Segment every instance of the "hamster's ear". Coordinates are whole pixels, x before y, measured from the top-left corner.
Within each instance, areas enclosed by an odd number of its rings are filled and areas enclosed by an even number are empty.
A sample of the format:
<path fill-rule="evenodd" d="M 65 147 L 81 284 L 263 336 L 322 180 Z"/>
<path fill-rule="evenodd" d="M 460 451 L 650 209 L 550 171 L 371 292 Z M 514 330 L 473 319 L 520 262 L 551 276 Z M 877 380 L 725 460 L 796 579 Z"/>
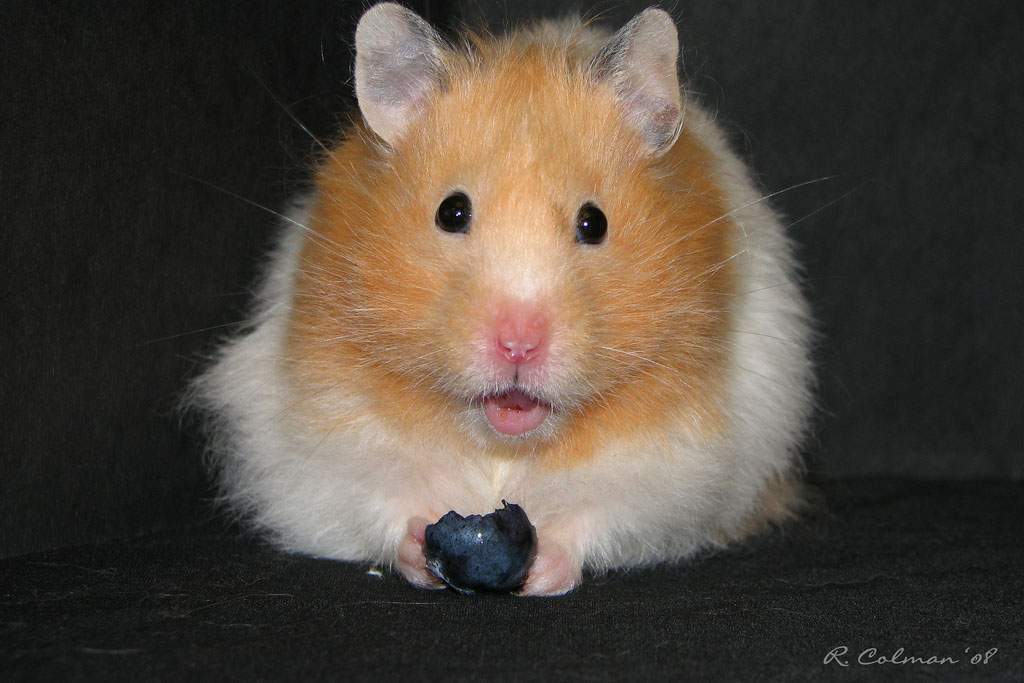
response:
<path fill-rule="evenodd" d="M 441 84 L 443 69 L 440 56 L 441 39 L 429 24 L 412 11 L 394 3 L 381 3 L 372 7 L 362 15 L 355 32 L 356 57 L 355 62 L 355 80 L 357 101 L 363 117 L 372 130 L 391 146 L 400 138 L 408 124 L 416 115 L 429 93 Z"/>
<path fill-rule="evenodd" d="M 668 150 L 676 141 L 682 126 L 682 105 L 677 69 L 679 45 L 676 27 L 669 14 L 662 9 L 650 8 L 640 13 L 614 35 L 595 56 L 589 67 L 594 80 L 608 83 L 615 91 L 628 121 L 641 133 L 652 153 L 658 155 Z"/>

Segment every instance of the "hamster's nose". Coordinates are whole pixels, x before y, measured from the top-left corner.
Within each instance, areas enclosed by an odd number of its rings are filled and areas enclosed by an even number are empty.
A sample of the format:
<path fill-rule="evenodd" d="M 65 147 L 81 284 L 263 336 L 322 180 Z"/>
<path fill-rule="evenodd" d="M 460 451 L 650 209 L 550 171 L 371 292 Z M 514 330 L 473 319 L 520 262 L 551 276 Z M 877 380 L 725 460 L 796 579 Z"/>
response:
<path fill-rule="evenodd" d="M 500 359 L 516 364 L 539 360 L 543 354 L 548 331 L 547 317 L 542 312 L 523 306 L 506 307 L 496 321 L 496 351 Z"/>

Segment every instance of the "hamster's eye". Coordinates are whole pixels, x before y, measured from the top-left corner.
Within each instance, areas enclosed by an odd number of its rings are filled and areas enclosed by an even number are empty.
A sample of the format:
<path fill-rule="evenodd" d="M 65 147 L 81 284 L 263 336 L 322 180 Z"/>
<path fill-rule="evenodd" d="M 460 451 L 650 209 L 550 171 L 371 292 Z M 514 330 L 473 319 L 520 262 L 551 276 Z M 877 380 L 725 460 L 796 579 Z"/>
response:
<path fill-rule="evenodd" d="M 607 231 L 607 220 L 604 214 L 597 206 L 588 202 L 581 207 L 577 215 L 576 224 L 576 241 L 585 244 L 599 244 L 604 241 Z"/>
<path fill-rule="evenodd" d="M 444 199 L 439 205 L 435 218 L 436 225 L 444 231 L 452 233 L 468 233 L 472 214 L 470 198 L 462 192 L 455 192 Z"/>

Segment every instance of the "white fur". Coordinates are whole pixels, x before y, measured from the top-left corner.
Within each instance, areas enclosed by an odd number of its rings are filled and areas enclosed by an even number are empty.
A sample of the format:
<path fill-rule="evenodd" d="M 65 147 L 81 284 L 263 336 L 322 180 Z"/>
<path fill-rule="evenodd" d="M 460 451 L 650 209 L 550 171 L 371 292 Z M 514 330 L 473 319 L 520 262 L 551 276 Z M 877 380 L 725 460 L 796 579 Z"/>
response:
<path fill-rule="evenodd" d="M 793 252 L 782 225 L 755 188 L 744 165 L 729 149 L 721 132 L 695 101 L 685 102 L 686 126 L 713 153 L 718 184 L 724 189 L 736 235 L 738 284 L 730 346 L 726 435 L 714 442 L 702 442 L 685 421 L 645 442 L 603 443 L 597 457 L 573 468 L 554 471 L 537 467 L 529 458 L 510 461 L 447 452 L 431 443 L 406 443 L 369 417 L 341 430 L 321 434 L 290 409 L 294 398 L 283 368 L 286 321 L 304 231 L 289 223 L 271 260 L 252 326 L 223 345 L 210 369 L 194 383 L 195 402 L 213 417 L 214 451 L 227 501 L 285 549 L 344 560 L 392 562 L 411 515 L 435 519 L 451 508 L 464 514 L 488 512 L 504 498 L 522 504 L 541 533 L 554 534 L 579 561 L 598 570 L 681 558 L 714 543 L 743 523 L 769 479 L 796 467 L 795 453 L 806 427 L 811 405 L 808 312 L 797 284 Z M 342 410 L 362 400 L 341 387 L 328 397 Z M 300 225 L 308 219 L 302 203 L 291 216 Z"/>

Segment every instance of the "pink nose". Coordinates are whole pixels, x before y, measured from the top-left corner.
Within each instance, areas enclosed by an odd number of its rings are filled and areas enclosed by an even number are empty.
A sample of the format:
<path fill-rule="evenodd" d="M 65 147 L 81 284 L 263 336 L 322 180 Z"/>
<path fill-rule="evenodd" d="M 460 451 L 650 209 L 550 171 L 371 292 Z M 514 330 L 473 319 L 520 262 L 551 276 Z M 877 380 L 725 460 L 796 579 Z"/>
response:
<path fill-rule="evenodd" d="M 496 320 L 496 350 L 500 359 L 517 364 L 537 360 L 543 355 L 548 329 L 547 319 L 544 314 L 528 306 L 517 305 L 506 307 Z"/>

